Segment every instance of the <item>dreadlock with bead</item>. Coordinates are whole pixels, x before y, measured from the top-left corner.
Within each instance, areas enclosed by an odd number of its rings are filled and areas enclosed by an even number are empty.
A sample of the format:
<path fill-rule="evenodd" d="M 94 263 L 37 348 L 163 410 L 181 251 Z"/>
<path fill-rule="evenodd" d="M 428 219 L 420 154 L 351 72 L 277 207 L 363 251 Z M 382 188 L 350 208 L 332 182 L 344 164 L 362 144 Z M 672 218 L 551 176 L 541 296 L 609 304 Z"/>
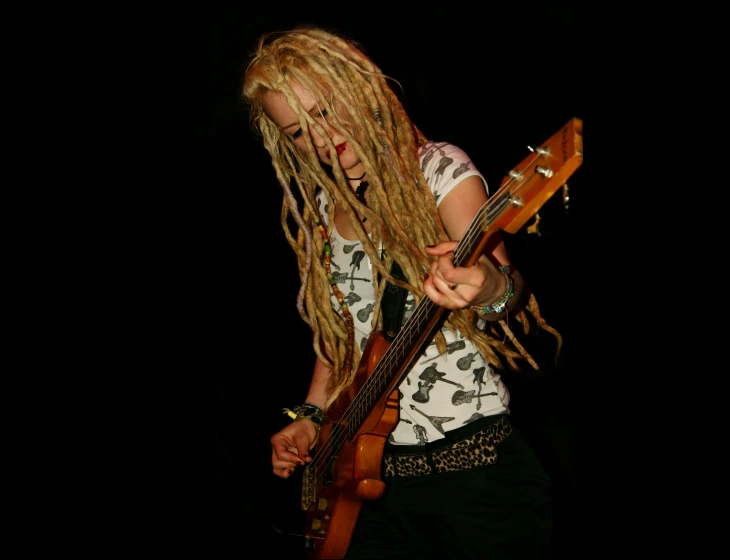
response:
<path fill-rule="evenodd" d="M 354 340 L 353 318 L 331 272 L 329 237 L 333 229 L 335 206 L 344 210 L 373 266 L 376 303 L 372 325 L 373 331 L 382 329 L 381 299 L 388 281 L 412 291 L 418 303 L 423 297 L 422 280 L 432 261 L 422 247 L 448 240 L 435 200 L 419 165 L 419 148 L 428 141 L 421 131 L 412 123 L 387 78 L 356 43 L 320 29 L 303 28 L 284 33 L 270 33 L 261 37 L 245 73 L 242 98 L 249 105 L 252 128 L 262 139 L 283 191 L 281 222 L 287 240 L 296 254 L 301 284 L 296 304 L 301 317 L 312 328 L 314 352 L 333 371 L 328 398 L 329 404 L 353 381 L 362 352 Z M 308 131 L 311 126 L 325 141 L 332 154 L 337 150 L 319 123 L 305 109 L 290 85 L 294 79 L 311 93 L 329 125 L 343 135 L 356 152 L 367 173 L 370 199 L 367 205 L 353 191 L 337 158 L 333 158 L 331 171 L 322 166 Z M 537 365 L 503 321 L 499 321 L 512 344 L 506 343 L 493 329 L 491 334 L 478 329 L 472 310 L 460 309 L 451 312 L 445 324 L 473 341 L 491 364 L 502 370 L 504 359 L 517 370 L 517 359 L 524 359 L 537 370 Z M 298 117 L 306 143 L 306 152 L 300 151 L 263 110 L 263 96 L 268 90 L 282 93 Z M 525 310 L 529 310 L 543 328 L 560 337 L 541 317 L 533 295 L 515 317 L 527 329 Z M 407 281 L 401 282 L 390 275 L 393 259 L 399 264 Z M 327 219 L 320 215 L 315 198 L 321 192 L 326 198 Z M 340 301 L 341 314 L 328 305 L 331 293 Z M 440 332 L 435 337 L 439 352 L 446 352 L 444 337 Z M 362 224 L 362 216 L 371 224 L 370 236 Z"/>

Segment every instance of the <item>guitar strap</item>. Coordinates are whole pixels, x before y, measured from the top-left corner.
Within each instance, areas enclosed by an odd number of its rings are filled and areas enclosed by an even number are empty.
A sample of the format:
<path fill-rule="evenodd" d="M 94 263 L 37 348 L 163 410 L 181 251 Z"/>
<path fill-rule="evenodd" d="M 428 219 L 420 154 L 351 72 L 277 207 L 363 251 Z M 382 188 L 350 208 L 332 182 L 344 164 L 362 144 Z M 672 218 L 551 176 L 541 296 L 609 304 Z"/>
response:
<path fill-rule="evenodd" d="M 405 306 L 405 302 L 407 290 L 388 282 L 381 301 L 381 307 L 383 314 L 383 335 L 387 342 L 392 342 L 401 327 Z M 390 272 L 393 277 L 399 280 L 405 281 L 405 277 L 401 268 L 396 261 L 393 261 Z"/>

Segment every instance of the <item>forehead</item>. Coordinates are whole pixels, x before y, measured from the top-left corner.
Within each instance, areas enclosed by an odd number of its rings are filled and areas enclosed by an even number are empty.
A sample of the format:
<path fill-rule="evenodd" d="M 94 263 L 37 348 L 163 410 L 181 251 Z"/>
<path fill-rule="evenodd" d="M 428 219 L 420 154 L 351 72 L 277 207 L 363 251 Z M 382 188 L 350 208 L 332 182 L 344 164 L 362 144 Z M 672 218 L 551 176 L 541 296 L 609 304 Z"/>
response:
<path fill-rule="evenodd" d="M 290 106 L 283 93 L 276 91 L 267 91 L 263 97 L 263 108 L 270 118 L 278 125 L 283 128 L 294 123 L 298 123 L 298 118 L 294 109 Z M 315 106 L 316 102 L 314 96 L 296 81 L 291 82 L 292 89 L 305 110 L 309 111 Z"/>

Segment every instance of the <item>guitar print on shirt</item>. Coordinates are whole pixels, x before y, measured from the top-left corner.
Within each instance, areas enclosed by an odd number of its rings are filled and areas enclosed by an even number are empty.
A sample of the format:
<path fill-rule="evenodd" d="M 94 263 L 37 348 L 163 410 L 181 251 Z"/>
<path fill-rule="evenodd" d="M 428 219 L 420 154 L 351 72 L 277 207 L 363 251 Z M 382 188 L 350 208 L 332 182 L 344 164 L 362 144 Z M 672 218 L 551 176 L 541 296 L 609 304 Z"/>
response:
<path fill-rule="evenodd" d="M 457 390 L 452 397 L 452 403 L 456 406 L 472 402 L 473 398 L 477 397 L 495 395 L 499 394 L 496 392 L 492 392 L 481 394 L 475 395 L 476 391 L 472 390 L 468 391 Z"/>
<path fill-rule="evenodd" d="M 446 373 L 438 371 L 434 365 L 428 367 L 419 375 L 419 379 L 423 380 L 425 383 L 418 382 L 418 391 L 411 396 L 413 400 L 422 404 L 428 402 L 430 398 L 429 393 L 436 383 L 436 381 L 440 381 L 457 386 L 461 389 L 465 389 L 463 385 L 444 378 Z"/>
<path fill-rule="evenodd" d="M 426 381 L 431 384 L 435 384 L 437 380 L 446 383 L 457 386 L 461 389 L 465 387 L 461 384 L 444 378 L 446 373 L 438 371 L 435 365 L 431 365 L 424 369 L 422 373 L 419 375 L 419 379 Z"/>
<path fill-rule="evenodd" d="M 461 358 L 457 362 L 457 367 L 462 370 L 468 370 L 472 365 L 477 358 L 478 354 L 476 353 L 468 353 L 467 355 Z"/>
<path fill-rule="evenodd" d="M 447 353 L 449 355 L 458 350 L 464 349 L 466 347 L 466 343 L 463 339 L 449 343 L 447 346 Z M 424 364 L 438 358 L 441 355 L 437 354 L 437 355 L 421 362 L 421 364 Z"/>
<path fill-rule="evenodd" d="M 414 405 L 410 405 L 410 408 L 418 412 L 429 420 L 430 423 L 443 435 L 445 435 L 442 425 L 455 419 L 455 417 L 450 417 L 432 416 L 425 413 L 418 408 Z"/>
<path fill-rule="evenodd" d="M 428 441 L 427 433 L 423 426 L 419 425 L 414 425 L 413 428 L 416 437 L 421 445 L 425 445 Z"/>
<path fill-rule="evenodd" d="M 477 391 L 481 391 L 481 389 L 484 384 L 484 375 L 486 372 L 487 367 L 480 367 L 482 368 L 477 368 L 473 370 L 474 377 L 474 381 L 478 386 Z M 478 398 L 476 408 L 478 410 L 482 407 L 481 399 L 481 395 L 477 395 Z"/>

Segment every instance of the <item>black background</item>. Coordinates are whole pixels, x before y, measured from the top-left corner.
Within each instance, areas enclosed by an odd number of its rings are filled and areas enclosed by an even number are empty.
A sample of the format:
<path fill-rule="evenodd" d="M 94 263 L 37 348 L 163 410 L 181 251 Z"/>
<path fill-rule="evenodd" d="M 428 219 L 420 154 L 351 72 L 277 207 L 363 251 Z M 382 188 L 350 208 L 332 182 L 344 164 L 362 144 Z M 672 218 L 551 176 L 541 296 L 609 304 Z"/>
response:
<path fill-rule="evenodd" d="M 303 402 L 314 358 L 309 333 L 295 308 L 298 285 L 294 258 L 280 228 L 281 191 L 263 147 L 251 134 L 239 91 L 246 58 L 261 33 L 306 24 L 328 27 L 356 39 L 383 70 L 401 83 L 408 111 L 429 139 L 452 142 L 466 150 L 495 191 L 505 174 L 528 154 L 527 146 L 539 145 L 573 117 L 583 118 L 590 151 L 580 5 L 572 0 L 557 0 L 473 11 L 466 4 L 420 3 L 399 9 L 397 17 L 389 4 L 308 4 L 293 8 L 273 2 L 270 8 L 239 2 L 220 2 L 179 11 L 169 22 L 168 49 L 178 70 L 169 100 L 176 108 L 177 159 L 173 171 L 175 196 L 165 208 L 155 253 L 165 281 L 156 290 L 164 317 L 164 350 L 175 372 L 163 395 L 165 419 L 160 446 L 165 454 L 165 487 L 171 490 L 168 502 L 172 545 L 213 558 L 237 557 L 270 559 L 303 557 L 301 512 L 298 507 L 300 483 L 296 476 L 285 482 L 271 475 L 269 437 L 288 420 L 281 410 Z M 541 236 L 522 231 L 507 239 L 509 250 L 538 297 L 545 317 L 565 336 L 566 365 L 547 376 L 509 379 L 513 412 L 545 462 L 556 485 L 556 549 L 561 559 L 582 554 L 584 483 L 582 413 L 585 402 L 586 357 L 590 334 L 578 325 L 579 305 L 590 286 L 584 265 L 596 233 L 588 216 L 589 188 L 585 163 L 571 178 L 568 212 L 557 194 L 542 208 Z"/>

